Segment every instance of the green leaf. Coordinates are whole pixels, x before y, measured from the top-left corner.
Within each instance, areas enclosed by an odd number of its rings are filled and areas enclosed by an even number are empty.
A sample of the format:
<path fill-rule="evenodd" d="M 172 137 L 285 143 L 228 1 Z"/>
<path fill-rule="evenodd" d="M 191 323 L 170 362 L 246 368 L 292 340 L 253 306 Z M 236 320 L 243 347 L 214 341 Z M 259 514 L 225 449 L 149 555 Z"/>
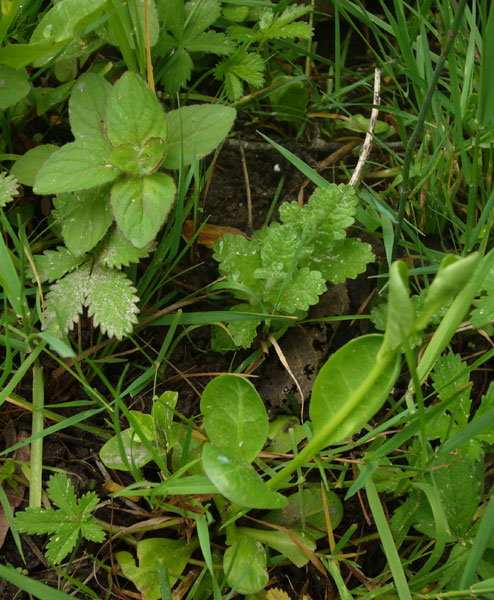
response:
<path fill-rule="evenodd" d="M 135 247 L 142 248 L 153 240 L 167 218 L 173 204 L 175 193 L 175 185 L 171 177 L 163 173 L 156 173 L 140 178 L 134 177 L 122 179 L 113 186 L 111 194 L 111 202 L 116 222 L 125 236 Z"/>
<path fill-rule="evenodd" d="M 0 207 L 2 208 L 12 201 L 18 193 L 18 182 L 14 175 L 8 175 L 5 171 L 0 174 Z"/>
<path fill-rule="evenodd" d="M 68 332 L 78 320 L 83 308 L 86 297 L 86 289 L 88 277 L 90 276 L 90 266 L 84 265 L 61 279 L 51 286 L 49 291 L 45 298 L 45 320 L 44 329 L 60 338 L 61 332 Z"/>
<path fill-rule="evenodd" d="M 232 42 L 225 34 L 210 30 L 211 31 L 205 31 L 192 40 L 186 40 L 186 47 L 189 52 L 201 52 L 220 55 L 226 55 L 231 53 L 235 47 L 235 46 Z"/>
<path fill-rule="evenodd" d="M 70 252 L 75 256 L 79 256 L 91 250 L 103 237 L 112 223 L 113 219 L 109 199 L 110 186 L 103 186 L 71 193 L 59 194 L 53 201 L 55 208 L 53 215 L 60 223 L 65 244 Z"/>
<path fill-rule="evenodd" d="M 195 38 L 210 27 L 220 17 L 221 11 L 221 3 L 217 0 L 190 0 L 185 5 L 185 22 L 187 23 L 184 37 L 186 43 Z"/>
<path fill-rule="evenodd" d="M 25 69 L 16 70 L 10 66 L 0 65 L 0 110 L 4 110 L 16 104 L 29 93 L 31 86 L 28 75 Z"/>
<path fill-rule="evenodd" d="M 120 230 L 112 226 L 101 242 L 97 246 L 95 254 L 95 260 L 100 263 L 110 268 L 120 268 L 123 266 L 127 266 L 132 263 L 136 263 L 149 255 L 150 246 L 143 248 L 137 248 L 130 243 Z"/>
<path fill-rule="evenodd" d="M 265 551 L 261 543 L 246 535 L 240 535 L 233 546 L 229 547 L 225 552 L 223 566 L 227 582 L 237 593 L 246 595 L 250 594 L 254 594 L 264 589 L 268 582 L 269 578 L 266 568 L 267 563 L 267 559 Z"/>
<path fill-rule="evenodd" d="M 330 260 L 327 262 L 322 261 L 319 265 L 322 273 L 325 278 L 335 284 L 342 283 L 348 278 L 353 279 L 366 270 L 368 263 L 374 262 L 375 258 L 370 245 L 355 238 L 349 238 L 344 240 L 335 242 L 331 250 Z"/>
<path fill-rule="evenodd" d="M 238 532 L 242 534 L 250 536 L 263 544 L 266 544 L 290 560 L 296 567 L 300 568 L 306 565 L 309 561 L 308 557 L 285 531 L 256 529 L 245 527 L 239 527 Z M 302 532 L 291 529 L 292 535 L 296 538 L 311 552 L 316 551 L 316 544 L 310 536 Z"/>
<path fill-rule="evenodd" d="M 35 181 L 33 191 L 39 195 L 76 191 L 98 186 L 112 181 L 119 175 L 119 171 L 108 162 L 108 157 L 112 149 L 108 143 L 97 138 L 79 140 L 67 144 L 49 157 L 38 172 Z"/>
<path fill-rule="evenodd" d="M 391 266 L 389 280 L 389 294 L 386 327 L 383 346 L 383 351 L 392 351 L 398 348 L 408 337 L 412 330 L 415 318 L 415 311 L 410 296 L 408 277 L 408 269 L 405 263 L 401 261 L 395 261 Z"/>
<path fill-rule="evenodd" d="M 109 162 L 122 171 L 135 175 L 143 175 L 151 173 L 157 169 L 164 158 L 166 147 L 164 140 L 160 138 L 151 138 L 140 148 L 132 144 L 124 144 L 115 148 L 111 153 L 109 157 Z"/>
<path fill-rule="evenodd" d="M 417 320 L 415 324 L 415 329 L 418 330 L 425 328 L 432 315 L 448 300 L 464 288 L 471 277 L 481 257 L 479 253 L 474 253 L 469 256 L 461 258 L 453 255 L 449 255 L 444 258 L 435 277 L 430 286 L 426 296 L 422 313 Z"/>
<path fill-rule="evenodd" d="M 228 332 L 222 327 L 215 325 L 212 328 L 211 347 L 213 351 L 223 353 L 234 350 L 238 348 L 244 348 L 246 349 L 250 347 L 257 334 L 257 328 L 260 324 L 261 320 L 241 320 L 228 322 L 226 325 Z M 230 308 L 230 312 L 234 313 L 239 312 L 252 312 L 252 305 L 244 304 L 239 304 Z"/>
<path fill-rule="evenodd" d="M 256 89 L 261 88 L 264 84 L 264 74 L 265 64 L 263 59 L 259 54 L 253 53 L 249 53 L 241 46 L 229 57 L 218 64 L 213 71 L 215 78 L 221 81 L 224 80 L 226 92 L 230 100 L 235 101 L 240 99 L 243 94 L 243 84 L 244 82 Z"/>
<path fill-rule="evenodd" d="M 224 448 L 239 455 L 249 462 L 254 460 L 264 445 L 268 435 L 268 416 L 264 405 L 254 386 L 245 378 L 229 374 L 215 377 L 206 387 L 203 392 L 200 405 L 204 420 L 204 425 L 208 438 L 215 446 Z"/>
<path fill-rule="evenodd" d="M 120 339 L 132 331 L 132 326 L 137 322 L 138 304 L 139 298 L 135 295 L 136 291 L 128 277 L 122 272 L 95 265 L 86 284 L 87 299 L 85 303 L 88 307 L 88 315 L 93 317 L 94 323 L 108 336 Z"/>
<path fill-rule="evenodd" d="M 227 234 L 215 241 L 213 258 L 220 263 L 218 268 L 221 275 L 227 276 L 230 281 L 241 284 L 251 290 L 255 290 L 259 288 L 259 280 L 255 277 L 254 272 L 262 266 L 260 256 L 261 244 L 254 240 L 250 241 L 240 235 L 236 236 Z M 250 296 L 245 295 L 246 299 L 250 300 Z M 244 295 L 237 295 L 243 299 Z"/>
<path fill-rule="evenodd" d="M 59 46 L 71 40 L 75 32 L 81 30 L 98 18 L 102 12 L 107 0 L 60 0 L 42 18 L 32 34 L 30 41 L 30 46 L 37 43 L 45 43 L 48 41 Z M 55 55 L 55 50 L 35 61 L 34 66 L 39 67 L 47 63 Z"/>
<path fill-rule="evenodd" d="M 163 165 L 164 169 L 179 169 L 181 165 L 181 156 L 183 152 L 183 164 L 186 166 L 197 160 L 201 159 L 215 149 L 227 135 L 231 128 L 235 119 L 236 113 L 234 108 L 218 105 L 205 105 L 184 106 L 167 114 L 168 128 L 168 135 L 166 139 L 168 147 L 166 156 Z"/>
<path fill-rule="evenodd" d="M 400 372 L 400 358 L 398 354 L 382 366 L 382 371 L 377 379 L 368 380 L 375 372 L 375 366 L 379 367 L 378 355 L 383 341 L 383 335 L 373 334 L 353 339 L 332 355 L 321 369 L 314 383 L 309 411 L 316 435 L 325 428 L 327 424 L 333 422 L 336 428 L 326 441 L 326 445 L 338 443 L 359 431 L 379 409 L 387 398 Z M 361 402 L 355 403 L 352 398 L 357 390 L 364 385 L 369 387 Z"/>
<path fill-rule="evenodd" d="M 174 417 L 174 412 L 178 398 L 178 392 L 167 391 L 154 400 L 152 411 L 153 426 L 156 439 L 159 447 L 164 449 L 165 453 L 175 446 L 176 438 L 176 434 L 173 421 Z"/>
<path fill-rule="evenodd" d="M 20 183 L 24 185 L 34 186 L 35 178 L 40 168 L 52 154 L 61 148 L 52 144 L 51 144 L 39 145 L 29 150 L 16 161 L 11 168 L 10 173 L 17 178 Z"/>
<path fill-rule="evenodd" d="M 281 508 L 287 504 L 286 498 L 280 494 L 268 488 L 248 461 L 238 456 L 238 453 L 219 448 L 207 442 L 203 448 L 202 461 L 205 472 L 207 476 L 225 498 L 245 508 L 257 508 L 261 509 L 276 508 Z"/>
<path fill-rule="evenodd" d="M 174 585 L 182 573 L 198 544 L 195 539 L 187 544 L 184 540 L 178 540 L 163 538 L 151 538 L 142 540 L 137 543 L 137 554 L 139 565 L 137 566 L 133 557 L 129 552 L 116 552 L 116 557 L 123 574 L 130 579 L 141 593 L 144 600 L 158 600 L 162 598 L 157 572 L 157 563 L 162 562 L 167 568 L 170 586 Z"/>
<path fill-rule="evenodd" d="M 276 275 L 273 276 L 273 284 L 269 286 L 269 280 L 267 283 L 264 299 L 279 310 L 288 314 L 294 314 L 297 310 L 307 311 L 311 305 L 317 304 L 319 300 L 319 296 L 327 290 L 325 281 L 322 275 L 319 271 L 312 271 L 307 267 L 302 267 L 294 272 L 292 278 L 287 285 L 283 279 L 278 279 L 278 283 L 274 283 L 276 280 Z M 255 273 L 263 273 L 260 270 Z M 283 292 L 280 298 L 280 293 L 283 289 Z"/>
<path fill-rule="evenodd" d="M 72 484 L 65 474 L 59 473 L 51 476 L 48 486 L 48 493 L 52 501 L 59 509 L 30 508 L 16 514 L 15 521 L 17 527 L 20 531 L 32 534 L 53 534 L 47 546 L 46 556 L 48 560 L 56 564 L 60 563 L 73 549 L 80 535 L 91 541 L 102 542 L 105 536 L 103 529 L 94 521 L 91 513 L 99 502 L 98 496 L 93 492 L 89 492 L 77 500 Z"/>
<path fill-rule="evenodd" d="M 132 428 L 128 428 L 120 432 L 120 444 L 117 436 L 114 436 L 105 443 L 100 450 L 99 456 L 106 467 L 113 469 L 127 471 L 129 470 L 127 465 L 134 466 L 139 469 L 149 463 L 153 458 L 151 454 L 141 441 L 139 437 Z M 122 457 L 120 447 L 123 447 L 124 453 L 127 459 L 127 463 Z"/>
<path fill-rule="evenodd" d="M 294 450 L 293 442 L 297 445 L 307 437 L 297 417 L 291 416 L 279 416 L 269 422 L 269 429 L 268 436 L 269 444 L 265 451 L 283 454 Z"/>
<path fill-rule="evenodd" d="M 104 125 L 106 106 L 112 89 L 111 85 L 103 76 L 90 72 L 82 75 L 77 81 L 73 88 L 69 102 L 69 116 L 72 133 L 76 139 L 90 138 L 94 137 L 104 139 L 105 129 Z"/>
<path fill-rule="evenodd" d="M 114 147 L 129 143 L 141 147 L 152 137 L 167 138 L 167 125 L 163 109 L 156 97 L 145 82 L 136 74 L 130 71 L 123 74 L 114 86 L 108 101 L 106 117 L 106 126 L 107 136 L 110 142 Z"/>
<path fill-rule="evenodd" d="M 308 486 L 293 494 L 288 497 L 288 505 L 284 508 L 271 511 L 264 517 L 267 522 L 282 526 L 290 530 L 304 531 L 316 540 L 327 535 L 327 530 L 320 484 L 308 484 Z M 335 493 L 329 490 L 325 490 L 327 504 L 332 528 L 335 529 L 340 523 L 343 517 L 343 506 L 341 501 Z"/>
<path fill-rule="evenodd" d="M 38 276 L 41 282 L 52 282 L 62 277 L 66 274 L 72 271 L 88 259 L 85 257 L 72 255 L 69 250 L 63 246 L 59 246 L 55 251 L 51 250 L 47 250 L 41 255 L 35 255 L 34 262 Z M 34 280 L 34 275 L 28 268 L 29 276 Z"/>

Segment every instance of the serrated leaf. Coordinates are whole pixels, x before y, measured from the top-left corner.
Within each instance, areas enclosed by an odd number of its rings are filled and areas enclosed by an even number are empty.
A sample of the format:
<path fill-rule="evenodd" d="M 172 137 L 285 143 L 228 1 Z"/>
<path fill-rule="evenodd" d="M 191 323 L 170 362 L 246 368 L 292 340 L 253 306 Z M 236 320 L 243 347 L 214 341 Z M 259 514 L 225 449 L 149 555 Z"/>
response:
<path fill-rule="evenodd" d="M 108 139 L 114 147 L 130 142 L 141 148 L 150 137 L 158 137 L 165 140 L 167 136 L 167 125 L 163 108 L 146 83 L 136 74 L 130 71 L 125 73 L 115 84 L 108 100 L 106 116 L 106 131 Z"/>
<path fill-rule="evenodd" d="M 168 123 L 167 152 L 163 165 L 164 169 L 179 169 L 181 165 L 181 154 L 183 151 L 183 163 L 186 167 L 196 160 L 201 159 L 215 149 L 226 136 L 232 127 L 236 114 L 235 109 L 225 106 L 208 104 L 183 107 L 169 112 L 167 116 Z"/>
<path fill-rule="evenodd" d="M 326 291 L 325 279 L 319 271 L 311 271 L 307 266 L 296 270 L 288 284 L 286 284 L 284 279 L 278 279 L 277 283 L 267 289 L 264 295 L 265 300 L 282 312 L 292 314 L 299 310 L 306 312 L 311 305 L 317 304 L 319 300 L 319 296 Z"/>
<path fill-rule="evenodd" d="M 97 542 L 103 541 L 105 534 L 101 526 L 92 520 L 91 512 L 100 500 L 94 492 L 89 492 L 77 500 L 72 484 L 65 474 L 58 473 L 49 478 L 48 491 L 50 498 L 55 505 L 60 506 L 59 510 L 36 508 L 29 508 L 25 511 L 16 513 L 15 522 L 19 530 L 32 534 L 53 534 L 47 546 L 46 558 L 54 563 L 60 563 L 73 549 L 80 535 Z"/>
<path fill-rule="evenodd" d="M 39 145 L 29 150 L 17 160 L 11 168 L 10 173 L 17 178 L 20 183 L 24 185 L 28 185 L 32 187 L 34 184 L 36 175 L 41 167 L 52 154 L 61 148 L 52 144 L 51 144 Z"/>
<path fill-rule="evenodd" d="M 223 353 L 240 348 L 246 349 L 250 347 L 257 334 L 257 328 L 260 324 L 262 320 L 250 320 L 240 321 L 230 321 L 226 325 L 228 332 L 222 327 L 218 326 L 213 326 L 211 340 L 211 350 Z M 247 304 L 238 304 L 231 308 L 229 312 L 251 312 L 252 306 Z"/>
<path fill-rule="evenodd" d="M 111 202 L 115 219 L 122 232 L 132 244 L 139 248 L 146 246 L 153 240 L 167 218 L 173 204 L 176 190 L 173 180 L 167 175 L 163 173 L 156 173 L 140 178 L 134 177 L 122 179 L 113 186 L 111 194 Z"/>
<path fill-rule="evenodd" d="M 65 245 L 74 256 L 79 256 L 91 250 L 103 237 L 113 221 L 109 198 L 110 189 L 108 185 L 71 193 L 59 194 L 54 200 L 55 209 L 53 216 L 60 222 Z"/>
<path fill-rule="evenodd" d="M 205 31 L 192 40 L 186 42 L 186 47 L 189 52 L 202 52 L 220 55 L 225 55 L 229 54 L 234 50 L 235 46 L 227 37 L 225 34 L 216 32 L 211 30 L 212 31 Z"/>
<path fill-rule="evenodd" d="M 458 388 L 462 387 L 469 382 L 469 372 L 466 370 L 467 364 L 462 361 L 459 355 L 449 352 L 449 353 L 439 357 L 436 362 L 433 370 L 431 376 L 434 388 L 440 399 L 443 400 L 450 398 Z M 469 420 L 470 410 L 470 396 L 471 388 L 467 388 L 456 398 L 456 408 L 453 410 L 455 419 L 459 425 L 465 426 Z"/>
<path fill-rule="evenodd" d="M 476 308 L 470 313 L 470 322 L 472 326 L 479 329 L 484 327 L 494 319 L 494 295 L 488 294 L 482 296 L 475 304 Z"/>
<path fill-rule="evenodd" d="M 86 304 L 88 308 L 88 315 L 93 317 L 94 324 L 99 326 L 102 332 L 111 337 L 121 338 L 132 331 L 132 327 L 137 321 L 136 315 L 138 311 L 137 305 L 139 298 L 135 295 L 136 291 L 131 282 L 124 273 L 101 266 L 95 266 L 86 284 L 87 295 Z"/>
<path fill-rule="evenodd" d="M 67 248 L 60 246 L 55 251 L 51 250 L 46 251 L 41 255 L 34 255 L 34 261 L 38 276 L 41 282 L 52 282 L 62 277 L 66 274 L 72 271 L 85 261 L 88 257 L 77 257 L 71 254 Z M 34 275 L 28 268 L 29 275 L 34 281 Z"/>
<path fill-rule="evenodd" d="M 293 22 L 311 10 L 309 6 L 297 5 L 288 6 L 281 14 L 276 15 L 272 9 L 266 9 L 262 11 L 259 21 L 259 27 L 264 39 L 282 39 L 298 37 L 304 39 L 310 39 L 312 35 L 312 28 L 308 23 L 300 22 Z"/>
<path fill-rule="evenodd" d="M 90 188 L 110 182 L 117 178 L 120 172 L 107 161 L 111 148 L 108 143 L 97 138 L 77 140 L 66 145 L 50 156 L 37 173 L 33 189 L 35 193 L 42 195 L 76 191 Z"/>
<path fill-rule="evenodd" d="M 111 85 L 103 76 L 93 73 L 84 73 L 77 81 L 73 88 L 69 102 L 69 118 L 72 131 L 74 138 L 79 139 L 95 137 L 104 138 L 104 122 L 106 109 L 106 105 L 112 89 Z"/>
<path fill-rule="evenodd" d="M 18 182 L 16 178 L 12 175 L 8 175 L 5 171 L 0 174 L 0 207 L 4 207 L 10 202 L 11 202 L 18 193 Z"/>
<path fill-rule="evenodd" d="M 214 75 L 216 79 L 225 81 L 225 85 L 228 95 L 231 100 L 237 100 L 243 95 L 243 81 L 255 88 L 260 88 L 264 83 L 264 73 L 265 63 L 261 56 L 255 53 L 248 53 L 242 46 L 231 56 L 217 65 L 214 70 Z"/>
<path fill-rule="evenodd" d="M 174 53 L 163 69 L 163 73 L 161 79 L 167 93 L 174 95 L 178 93 L 183 85 L 185 85 L 190 78 L 193 67 L 193 62 L 187 50 L 182 47 L 174 48 Z M 165 47 L 165 41 L 160 45 Z"/>
<path fill-rule="evenodd" d="M 219 17 L 221 13 L 221 3 L 217 0 L 190 0 L 185 5 L 184 17 L 187 24 L 184 35 L 184 39 L 186 46 L 189 41 L 194 39 L 204 31 L 208 29 Z"/>
<path fill-rule="evenodd" d="M 129 264 L 138 262 L 149 255 L 150 247 L 141 248 L 137 248 L 131 244 L 119 229 L 112 227 L 100 243 L 96 249 L 95 260 L 100 263 L 110 268 L 120 268 Z"/>
<path fill-rule="evenodd" d="M 68 332 L 78 320 L 83 308 L 86 297 L 86 293 L 87 285 L 90 274 L 90 269 L 89 265 L 82 265 L 77 271 L 71 272 L 51 286 L 50 290 L 45 298 L 45 318 L 44 329 L 53 334 L 60 336 L 61 331 Z"/>
<path fill-rule="evenodd" d="M 344 282 L 348 278 L 354 279 L 358 274 L 363 273 L 370 262 L 374 262 L 375 258 L 370 245 L 354 238 L 350 238 L 344 240 L 338 241 L 333 245 L 326 261 L 324 256 L 321 261 L 316 263 L 325 278 L 335 284 Z"/>
<path fill-rule="evenodd" d="M 226 276 L 232 281 L 243 285 L 252 290 L 259 288 L 259 282 L 254 273 L 262 266 L 260 257 L 261 245 L 255 241 L 250 241 L 241 236 L 234 236 L 230 234 L 226 234 L 215 242 L 213 258 L 219 262 L 219 270 L 221 274 Z"/>
<path fill-rule="evenodd" d="M 10 107 L 15 105 L 29 93 L 31 86 L 28 75 L 25 69 L 17 70 L 9 66 L 4 65 L 0 65 L 0 110 L 5 110 Z"/>

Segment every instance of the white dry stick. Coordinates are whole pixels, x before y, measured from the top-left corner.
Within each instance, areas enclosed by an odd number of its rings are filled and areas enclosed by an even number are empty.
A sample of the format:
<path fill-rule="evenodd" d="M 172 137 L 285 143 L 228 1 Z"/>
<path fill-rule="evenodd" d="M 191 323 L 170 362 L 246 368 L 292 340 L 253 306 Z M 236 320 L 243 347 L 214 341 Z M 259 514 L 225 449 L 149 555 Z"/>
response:
<path fill-rule="evenodd" d="M 373 104 L 374 106 L 371 112 L 369 124 L 369 128 L 362 146 L 357 165 L 353 173 L 349 183 L 351 186 L 355 187 L 361 175 L 361 173 L 370 153 L 372 144 L 374 128 L 377 121 L 379 111 L 378 107 L 380 103 L 381 71 L 377 67 L 375 70 Z"/>

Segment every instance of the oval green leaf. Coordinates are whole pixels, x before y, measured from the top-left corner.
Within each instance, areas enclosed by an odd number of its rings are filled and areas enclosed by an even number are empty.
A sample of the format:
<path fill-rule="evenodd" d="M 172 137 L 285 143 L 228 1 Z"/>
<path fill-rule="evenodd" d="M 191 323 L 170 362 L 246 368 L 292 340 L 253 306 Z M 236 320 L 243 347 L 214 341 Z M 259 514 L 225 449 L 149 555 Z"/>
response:
<path fill-rule="evenodd" d="M 215 445 L 237 453 L 251 463 L 264 445 L 267 438 L 269 425 L 266 409 L 259 395 L 253 385 L 245 378 L 234 375 L 221 375 L 212 380 L 205 388 L 201 400 L 201 411 L 204 416 L 204 426 L 210 441 Z"/>
<path fill-rule="evenodd" d="M 269 578 L 266 568 L 267 562 L 266 554 L 262 544 L 251 537 L 247 535 L 240 535 L 233 546 L 229 547 L 225 552 L 223 566 L 226 578 L 228 583 L 237 593 L 247 595 L 256 593 L 262 590 L 268 582 Z"/>
<path fill-rule="evenodd" d="M 398 353 L 390 355 L 390 352 L 378 361 L 378 356 L 383 340 L 383 335 L 371 334 L 351 340 L 330 357 L 320 371 L 314 383 L 311 399 L 310 414 L 316 436 L 326 430 L 330 431 L 325 441 L 325 445 L 340 442 L 360 430 L 384 403 L 400 372 L 400 357 Z"/>
<path fill-rule="evenodd" d="M 267 487 L 261 478 L 250 464 L 236 453 L 217 447 L 209 443 L 205 443 L 202 454 L 202 463 L 207 476 L 223 496 L 229 500 L 243 507 L 264 509 L 275 508 L 281 508 L 287 505 L 287 501 L 285 497 Z"/>
<path fill-rule="evenodd" d="M 77 81 L 71 92 L 71 96 L 69 100 L 69 119 L 73 135 L 77 139 L 96 137 L 104 139 L 104 123 L 106 107 L 112 88 L 110 83 L 102 76 L 98 74 L 89 72 L 82 75 Z"/>
<path fill-rule="evenodd" d="M 152 456 L 139 439 L 137 435 L 132 429 L 128 428 L 121 432 L 121 440 L 128 463 L 138 468 L 142 467 L 152 460 Z M 100 451 L 100 457 L 105 466 L 112 469 L 128 471 L 127 465 L 120 452 L 120 446 L 116 435 L 114 436 L 103 445 Z"/>
<path fill-rule="evenodd" d="M 15 162 L 10 171 L 11 175 L 15 176 L 19 182 L 25 185 L 34 186 L 35 178 L 39 170 L 46 161 L 52 154 L 60 149 L 60 147 L 50 144 L 44 144 L 30 149 Z"/>
<path fill-rule="evenodd" d="M 134 177 L 122 179 L 114 184 L 111 194 L 111 202 L 115 219 L 126 238 L 137 248 L 142 248 L 152 241 L 165 221 L 172 206 L 175 195 L 175 185 L 171 177 L 163 173 L 155 173 L 144 177 Z"/>
<path fill-rule="evenodd" d="M 226 136 L 230 130 L 237 114 L 234 108 L 218 105 L 206 105 L 185 106 L 167 114 L 168 127 L 167 146 L 167 154 L 163 165 L 164 169 L 179 169 L 181 165 L 181 156 L 183 152 L 183 166 L 189 165 L 195 160 L 199 160 L 215 149 Z"/>
<path fill-rule="evenodd" d="M 167 133 L 167 125 L 163 109 L 156 97 L 145 82 L 135 73 L 129 71 L 123 74 L 114 86 L 109 98 L 106 116 L 106 125 L 107 137 L 113 146 L 129 143 L 142 147 L 149 138 L 154 137 L 166 139 Z"/>
<path fill-rule="evenodd" d="M 415 313 L 410 296 L 408 273 L 408 266 L 402 261 L 396 261 L 391 265 L 389 279 L 389 292 L 388 307 L 386 327 L 384 338 L 383 351 L 392 351 L 399 347 L 410 334 L 412 330 L 415 318 Z"/>

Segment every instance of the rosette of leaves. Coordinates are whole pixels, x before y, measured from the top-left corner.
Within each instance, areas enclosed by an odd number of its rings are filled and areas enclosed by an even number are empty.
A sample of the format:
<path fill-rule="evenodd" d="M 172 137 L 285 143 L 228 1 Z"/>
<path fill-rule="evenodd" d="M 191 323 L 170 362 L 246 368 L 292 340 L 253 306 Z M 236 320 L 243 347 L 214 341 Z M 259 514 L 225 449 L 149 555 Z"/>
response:
<path fill-rule="evenodd" d="M 138 299 L 130 281 L 119 269 L 143 258 L 168 216 L 173 205 L 176 189 L 173 178 L 159 169 L 175 169 L 189 165 L 212 151 L 229 132 L 235 117 L 235 110 L 221 105 L 200 105 L 185 107 L 165 114 L 160 103 L 144 81 L 136 73 L 126 72 L 113 86 L 100 75 L 89 73 L 82 75 L 73 88 L 69 102 L 69 120 L 75 140 L 58 149 L 52 145 L 40 146 L 26 153 L 13 167 L 17 180 L 26 185 L 32 185 L 36 194 L 55 194 L 53 216 L 66 246 L 34 258 L 40 281 L 55 282 L 46 298 L 45 328 L 56 334 L 69 330 L 86 305 L 94 321 L 109 335 L 120 337 L 129 332 L 136 319 Z"/>
<path fill-rule="evenodd" d="M 296 316 L 304 316 L 311 305 L 317 304 L 319 297 L 326 289 L 326 282 L 340 283 L 363 272 L 369 262 L 374 260 L 370 245 L 356 238 L 347 238 L 345 229 L 353 224 L 357 203 L 355 191 L 351 186 L 330 184 L 326 189 L 316 189 L 306 205 L 300 206 L 297 202 L 283 203 L 280 207 L 280 223 L 276 222 L 257 231 L 250 240 L 228 234 L 215 242 L 214 257 L 219 263 L 219 270 L 226 278 L 238 299 L 248 301 L 231 308 L 235 312 L 281 314 Z M 248 348 L 254 339 L 261 320 L 233 320 L 228 325 L 228 333 L 218 327 L 214 327 L 212 345 L 215 350 L 226 351 L 239 347 Z"/>

